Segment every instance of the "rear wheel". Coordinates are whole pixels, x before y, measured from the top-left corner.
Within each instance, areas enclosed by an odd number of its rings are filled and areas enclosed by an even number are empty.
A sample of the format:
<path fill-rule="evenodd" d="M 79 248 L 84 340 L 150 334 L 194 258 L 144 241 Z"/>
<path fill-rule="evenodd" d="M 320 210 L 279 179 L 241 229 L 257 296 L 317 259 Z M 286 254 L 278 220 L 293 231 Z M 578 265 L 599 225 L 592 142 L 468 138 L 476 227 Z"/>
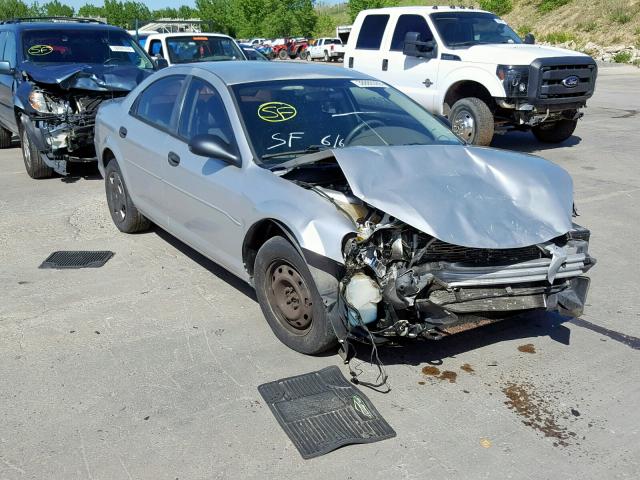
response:
<path fill-rule="evenodd" d="M 330 60 L 330 58 L 327 51 L 325 51 L 324 54 L 324 59 L 323 57 L 324 62 L 329 62 Z"/>
<path fill-rule="evenodd" d="M 547 143 L 560 143 L 572 136 L 577 126 L 577 120 L 569 120 L 565 119 L 555 122 L 543 123 L 532 128 L 532 132 L 539 141 Z"/>
<path fill-rule="evenodd" d="M 53 169 L 47 165 L 42 159 L 42 155 L 36 146 L 27 130 L 27 129 L 22 128 L 20 133 L 21 141 L 21 146 L 25 167 L 28 174 L 31 178 L 38 179 L 49 178 L 53 176 Z"/>
<path fill-rule="evenodd" d="M 105 187 L 107 202 L 112 219 L 117 228 L 124 233 L 134 233 L 146 230 L 150 227 L 151 222 L 138 211 L 130 197 L 120 170 L 117 161 L 113 160 L 107 164 L 105 171 Z"/>
<path fill-rule="evenodd" d="M 323 352 L 335 345 L 337 340 L 329 321 L 326 310 L 305 261 L 291 244 L 282 237 L 273 237 L 266 242 L 257 253 L 254 270 L 256 294 L 265 317 L 275 335 L 288 347 L 302 353 L 311 355 Z"/>
<path fill-rule="evenodd" d="M 12 143 L 12 132 L 2 127 L 0 127 L 0 149 L 3 149 L 11 147 Z"/>
<path fill-rule="evenodd" d="M 278 53 L 278 58 L 281 60 L 285 60 L 289 58 L 288 51 L 287 53 L 286 49 L 281 49 Z"/>
<path fill-rule="evenodd" d="M 460 138 L 471 144 L 483 146 L 487 146 L 491 143 L 494 133 L 494 118 L 492 113 L 487 104 L 479 98 L 471 97 L 458 100 L 452 107 L 448 117 L 452 125 L 452 131 Z"/>

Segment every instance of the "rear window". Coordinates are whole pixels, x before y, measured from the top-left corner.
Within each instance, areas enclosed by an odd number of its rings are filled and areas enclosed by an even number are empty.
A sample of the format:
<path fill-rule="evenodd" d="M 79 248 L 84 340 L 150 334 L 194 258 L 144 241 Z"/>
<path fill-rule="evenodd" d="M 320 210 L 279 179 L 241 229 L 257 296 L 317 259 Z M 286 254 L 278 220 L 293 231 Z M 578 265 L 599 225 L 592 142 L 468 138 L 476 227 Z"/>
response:
<path fill-rule="evenodd" d="M 167 49 L 172 64 L 210 61 L 243 60 L 245 59 L 237 44 L 231 39 L 226 37 L 210 37 L 202 35 L 193 35 L 195 36 L 173 37 L 166 38 Z"/>
<path fill-rule="evenodd" d="M 379 49 L 381 44 L 385 29 L 389 19 L 389 15 L 368 15 L 364 20 L 361 27 L 356 46 L 357 49 Z"/>

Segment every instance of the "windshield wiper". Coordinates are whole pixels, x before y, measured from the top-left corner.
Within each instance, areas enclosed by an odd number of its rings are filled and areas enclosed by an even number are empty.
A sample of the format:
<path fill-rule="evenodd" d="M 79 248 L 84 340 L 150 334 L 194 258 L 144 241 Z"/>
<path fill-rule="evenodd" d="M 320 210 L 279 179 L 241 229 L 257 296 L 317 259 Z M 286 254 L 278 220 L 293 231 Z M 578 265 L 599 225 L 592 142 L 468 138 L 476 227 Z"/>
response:
<path fill-rule="evenodd" d="M 262 155 L 260 160 L 264 160 L 272 158 L 276 158 L 284 156 L 293 155 L 302 155 L 316 152 L 330 148 L 322 145 L 309 145 L 306 149 L 302 150 L 293 150 L 275 153 Z"/>

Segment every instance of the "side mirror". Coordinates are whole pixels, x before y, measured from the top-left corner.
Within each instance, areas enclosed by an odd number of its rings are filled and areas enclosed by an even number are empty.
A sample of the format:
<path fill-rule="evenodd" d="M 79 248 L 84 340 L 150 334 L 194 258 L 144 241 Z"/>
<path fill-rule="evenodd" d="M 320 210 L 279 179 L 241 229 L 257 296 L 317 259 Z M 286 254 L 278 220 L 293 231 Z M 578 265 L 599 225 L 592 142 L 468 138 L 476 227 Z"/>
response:
<path fill-rule="evenodd" d="M 425 42 L 421 41 L 421 35 L 417 32 L 407 32 L 405 36 L 403 51 L 403 55 L 422 58 L 434 58 L 437 53 L 437 46 L 434 40 Z"/>
<path fill-rule="evenodd" d="M 201 135 L 198 135 L 192 138 L 188 145 L 189 150 L 194 154 L 200 156 L 219 159 L 237 167 L 241 167 L 241 161 L 238 155 L 233 151 L 232 147 L 218 136 L 209 134 L 205 134 Z"/>
<path fill-rule="evenodd" d="M 165 68 L 169 66 L 168 61 L 162 57 L 154 57 L 153 59 L 153 63 L 156 70 L 159 70 Z"/>
<path fill-rule="evenodd" d="M 532 45 L 535 44 L 535 36 L 531 33 L 527 33 L 524 38 L 524 43 Z"/>
<path fill-rule="evenodd" d="M 0 74 L 13 74 L 14 70 L 11 66 L 11 64 L 7 61 L 0 61 Z"/>

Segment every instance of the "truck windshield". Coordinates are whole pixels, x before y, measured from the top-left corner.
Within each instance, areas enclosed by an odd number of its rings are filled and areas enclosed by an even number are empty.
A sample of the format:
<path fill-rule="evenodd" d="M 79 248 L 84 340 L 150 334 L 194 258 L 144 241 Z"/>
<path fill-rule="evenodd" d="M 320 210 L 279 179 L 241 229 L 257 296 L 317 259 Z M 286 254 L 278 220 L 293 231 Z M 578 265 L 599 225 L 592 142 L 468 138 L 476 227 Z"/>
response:
<path fill-rule="evenodd" d="M 169 56 L 172 64 L 211 61 L 240 60 L 245 60 L 244 56 L 234 41 L 228 37 L 202 36 L 192 36 L 170 37 L 166 39 Z"/>
<path fill-rule="evenodd" d="M 519 44 L 523 42 L 516 33 L 507 25 L 505 21 L 490 13 L 476 12 L 444 12 L 431 14 L 432 19 L 441 38 L 448 47 L 464 47 L 482 44 Z"/>
<path fill-rule="evenodd" d="M 445 125 L 403 94 L 382 82 L 374 80 L 328 79 L 310 79 L 245 83 L 232 87 L 251 143 L 260 163 L 271 166 L 305 153 L 324 149 L 354 146 L 424 145 L 459 145 L 460 141 Z"/>
<path fill-rule="evenodd" d="M 22 38 L 24 59 L 36 63 L 82 63 L 112 65 L 132 65 L 144 69 L 153 69 L 153 64 L 136 42 L 127 33 L 114 30 L 99 29 L 91 30 L 28 30 L 23 33 Z"/>

